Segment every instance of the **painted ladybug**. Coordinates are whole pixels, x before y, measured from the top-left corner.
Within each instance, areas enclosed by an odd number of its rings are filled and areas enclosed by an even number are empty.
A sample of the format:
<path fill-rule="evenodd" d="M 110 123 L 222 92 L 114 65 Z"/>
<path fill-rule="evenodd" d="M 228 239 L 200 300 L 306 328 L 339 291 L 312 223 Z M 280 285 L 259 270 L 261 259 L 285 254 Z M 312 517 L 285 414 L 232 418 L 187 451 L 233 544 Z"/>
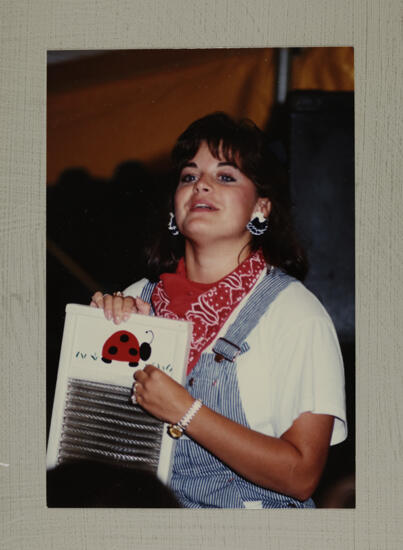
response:
<path fill-rule="evenodd" d="M 125 330 L 121 330 L 111 335 L 104 343 L 102 351 L 102 361 L 109 364 L 113 360 L 128 362 L 129 366 L 133 367 L 137 367 L 140 359 L 145 361 L 151 356 L 151 348 L 150 343 L 144 342 L 140 345 L 138 340 L 134 334 Z M 149 333 L 153 331 L 145 331 Z"/>

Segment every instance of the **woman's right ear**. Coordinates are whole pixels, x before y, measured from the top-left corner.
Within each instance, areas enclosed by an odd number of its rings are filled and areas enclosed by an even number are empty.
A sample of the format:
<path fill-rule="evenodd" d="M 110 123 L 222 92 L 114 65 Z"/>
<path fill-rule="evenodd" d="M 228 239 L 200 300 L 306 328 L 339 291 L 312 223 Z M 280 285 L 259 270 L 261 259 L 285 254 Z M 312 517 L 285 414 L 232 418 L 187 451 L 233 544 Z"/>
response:
<path fill-rule="evenodd" d="M 257 208 L 261 211 L 265 218 L 268 218 L 270 214 L 271 210 L 271 200 L 265 197 L 260 197 L 257 202 Z"/>

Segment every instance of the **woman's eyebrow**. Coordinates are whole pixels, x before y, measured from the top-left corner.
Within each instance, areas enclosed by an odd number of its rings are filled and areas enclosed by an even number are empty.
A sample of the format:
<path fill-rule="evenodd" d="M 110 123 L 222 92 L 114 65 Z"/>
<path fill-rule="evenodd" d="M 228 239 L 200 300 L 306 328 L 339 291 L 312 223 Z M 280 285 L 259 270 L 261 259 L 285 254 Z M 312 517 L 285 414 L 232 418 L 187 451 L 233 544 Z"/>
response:
<path fill-rule="evenodd" d="M 238 170 L 240 170 L 238 166 L 237 166 L 235 162 L 229 161 L 223 161 L 225 162 L 220 162 L 218 163 L 218 167 L 226 166 L 230 166 Z"/>
<path fill-rule="evenodd" d="M 240 170 L 236 163 L 232 161 L 222 161 L 217 164 L 218 167 L 229 166 L 234 168 L 238 170 Z M 198 167 L 197 163 L 192 161 L 190 161 L 183 164 L 182 169 L 189 167 L 196 168 Z"/>

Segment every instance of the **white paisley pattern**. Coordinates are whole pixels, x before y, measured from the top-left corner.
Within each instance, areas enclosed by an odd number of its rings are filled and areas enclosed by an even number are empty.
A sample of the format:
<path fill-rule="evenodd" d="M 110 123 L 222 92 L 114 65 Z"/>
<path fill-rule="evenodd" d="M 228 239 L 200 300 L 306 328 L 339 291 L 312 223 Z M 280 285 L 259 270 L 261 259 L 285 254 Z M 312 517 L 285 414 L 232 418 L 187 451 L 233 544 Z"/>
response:
<path fill-rule="evenodd" d="M 171 319 L 184 319 L 193 323 L 193 327 L 188 366 L 188 373 L 197 362 L 202 352 L 213 340 L 217 335 L 221 327 L 234 309 L 255 284 L 266 265 L 262 252 L 258 251 L 250 256 L 231 273 L 206 291 L 201 293 L 183 317 L 181 317 L 169 309 L 170 299 L 166 293 L 162 280 L 157 284 L 152 294 L 152 302 L 157 315 L 163 317 Z"/>

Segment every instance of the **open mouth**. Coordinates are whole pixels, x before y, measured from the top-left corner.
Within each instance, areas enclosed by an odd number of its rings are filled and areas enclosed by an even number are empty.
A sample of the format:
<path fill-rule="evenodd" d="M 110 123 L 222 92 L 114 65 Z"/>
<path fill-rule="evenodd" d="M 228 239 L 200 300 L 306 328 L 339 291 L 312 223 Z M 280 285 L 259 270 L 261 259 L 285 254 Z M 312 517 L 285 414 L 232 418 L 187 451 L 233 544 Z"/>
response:
<path fill-rule="evenodd" d="M 191 210 L 192 211 L 202 211 L 200 210 L 214 211 L 218 209 L 208 203 L 204 203 L 200 202 L 201 203 L 196 203 L 192 205 Z"/>

